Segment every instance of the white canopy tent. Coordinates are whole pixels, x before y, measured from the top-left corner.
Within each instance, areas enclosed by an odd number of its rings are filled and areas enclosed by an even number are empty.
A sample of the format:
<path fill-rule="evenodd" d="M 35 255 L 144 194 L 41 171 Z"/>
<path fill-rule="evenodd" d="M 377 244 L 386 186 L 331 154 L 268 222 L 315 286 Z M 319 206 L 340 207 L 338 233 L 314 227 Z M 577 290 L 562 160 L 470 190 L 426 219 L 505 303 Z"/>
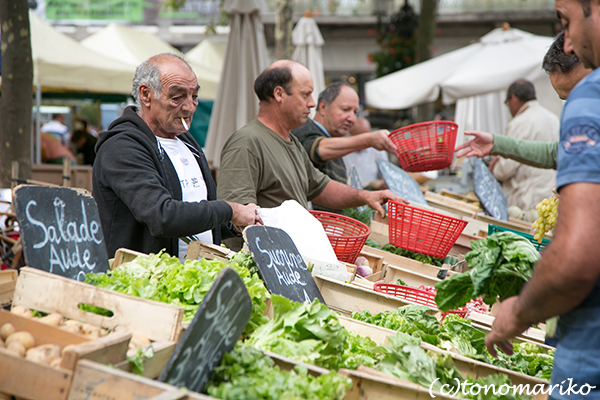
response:
<path fill-rule="evenodd" d="M 212 39 L 214 38 L 206 38 L 197 45 L 188 51 L 185 55 L 187 60 L 202 67 L 220 74 L 222 70 L 224 62 L 227 44 L 225 41 L 220 40 L 220 38 Z"/>
<path fill-rule="evenodd" d="M 383 109 L 403 109 L 434 101 L 441 95 L 443 104 L 449 105 L 456 102 L 455 121 L 459 127 L 458 144 L 464 140 L 462 133 L 466 130 L 483 130 L 497 134 L 504 134 L 510 115 L 504 103 L 506 92 L 511 83 L 520 78 L 528 79 L 535 84 L 538 101 L 559 116 L 563 103 L 554 92 L 547 75 L 541 68 L 543 58 L 554 38 L 534 35 L 514 28 L 498 28 L 485 35 L 477 42 L 465 47 L 439 56 L 427 61 L 366 83 L 365 88 L 366 104 L 372 107 Z"/>
<path fill-rule="evenodd" d="M 109 58 L 122 61 L 135 69 L 140 64 L 147 59 L 157 54 L 164 53 L 181 54 L 178 50 L 152 33 L 121 25 L 110 24 L 80 42 L 83 47 Z M 202 99 L 214 100 L 219 80 L 219 72 L 205 68 L 190 61 L 190 65 L 196 74 L 201 89 L 198 96 Z M 131 78 L 128 85 L 131 92 Z"/>

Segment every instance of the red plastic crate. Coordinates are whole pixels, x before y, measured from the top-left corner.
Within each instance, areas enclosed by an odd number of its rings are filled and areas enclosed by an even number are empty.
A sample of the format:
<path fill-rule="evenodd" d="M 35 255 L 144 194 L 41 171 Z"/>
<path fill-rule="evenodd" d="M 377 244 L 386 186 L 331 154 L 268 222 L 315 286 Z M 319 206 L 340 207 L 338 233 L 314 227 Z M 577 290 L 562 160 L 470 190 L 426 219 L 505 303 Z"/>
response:
<path fill-rule="evenodd" d="M 311 214 L 321 222 L 330 242 L 339 261 L 350 263 L 354 263 L 365 243 L 370 233 L 369 227 L 363 223 L 354 219 L 338 214 L 320 211 L 310 211 Z"/>
<path fill-rule="evenodd" d="M 389 242 L 394 246 L 438 258 L 445 258 L 448 253 L 466 226 L 467 221 L 416 207 L 392 201 L 388 201 L 388 216 Z"/>
<path fill-rule="evenodd" d="M 422 172 L 443 169 L 448 167 L 452 164 L 457 133 L 457 124 L 451 121 L 432 121 L 407 126 L 396 130 L 390 133 L 389 137 L 396 146 L 398 161 L 403 170 L 410 172 Z"/>

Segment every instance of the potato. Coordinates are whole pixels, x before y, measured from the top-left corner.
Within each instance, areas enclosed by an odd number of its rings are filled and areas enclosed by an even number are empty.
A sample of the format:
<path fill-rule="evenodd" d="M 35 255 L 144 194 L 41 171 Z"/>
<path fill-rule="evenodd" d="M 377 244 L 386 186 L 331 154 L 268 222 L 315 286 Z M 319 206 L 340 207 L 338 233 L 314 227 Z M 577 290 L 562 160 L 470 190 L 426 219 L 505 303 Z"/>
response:
<path fill-rule="evenodd" d="M 94 340 L 99 338 L 100 336 L 100 328 L 94 326 L 86 323 L 85 323 L 81 325 L 81 334 L 87 338 Z"/>
<path fill-rule="evenodd" d="M 54 368 L 58 368 L 60 365 L 62 361 L 62 357 L 59 357 L 50 362 L 50 366 Z"/>
<path fill-rule="evenodd" d="M 22 343 L 26 350 L 27 350 L 35 346 L 35 340 L 33 336 L 29 332 L 25 331 L 20 331 L 12 334 L 7 338 L 5 342 L 7 346 L 16 341 Z"/>
<path fill-rule="evenodd" d="M 0 340 L 0 348 L 5 348 L 6 346 L 3 340 L 1 338 Z"/>
<path fill-rule="evenodd" d="M 49 325 L 58 327 L 58 326 L 62 325 L 64 319 L 62 315 L 57 313 L 53 313 L 49 315 L 38 319 L 39 322 Z"/>
<path fill-rule="evenodd" d="M 31 361 L 42 364 L 49 364 L 53 361 L 61 356 L 61 349 L 59 345 L 53 344 L 47 344 L 32 348 L 27 350 L 25 358 Z"/>
<path fill-rule="evenodd" d="M 151 344 L 150 340 L 146 337 L 142 335 L 134 333 L 133 335 L 132 333 L 132 337 L 129 344 L 129 349 L 136 349 L 139 347 L 143 347 L 143 346 Z"/>
<path fill-rule="evenodd" d="M 31 319 L 33 318 L 33 314 L 31 310 L 26 308 L 22 306 L 13 306 L 10 312 L 14 314 L 19 315 L 26 318 Z"/>
<path fill-rule="evenodd" d="M 7 345 L 6 350 L 21 357 L 23 357 L 24 356 L 26 352 L 26 348 L 25 347 L 22 343 L 18 341 L 15 341 Z"/>
<path fill-rule="evenodd" d="M 15 332 L 16 330 L 12 324 L 10 323 L 6 323 L 0 327 L 0 339 L 4 340 L 5 341 L 8 337 L 9 336 Z"/>
<path fill-rule="evenodd" d="M 68 320 L 63 323 L 63 325 L 59 327 L 60 329 L 76 334 L 80 334 L 82 333 L 81 328 L 81 324 L 78 322 L 74 320 Z"/>

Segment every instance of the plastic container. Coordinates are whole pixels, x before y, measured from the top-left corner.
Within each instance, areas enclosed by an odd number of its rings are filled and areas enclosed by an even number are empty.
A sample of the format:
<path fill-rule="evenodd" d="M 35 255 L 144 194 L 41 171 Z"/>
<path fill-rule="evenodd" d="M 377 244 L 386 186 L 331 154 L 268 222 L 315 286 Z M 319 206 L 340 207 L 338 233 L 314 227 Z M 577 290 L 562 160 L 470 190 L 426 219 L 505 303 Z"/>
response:
<path fill-rule="evenodd" d="M 453 160 L 457 131 L 457 124 L 451 121 L 432 121 L 407 126 L 396 130 L 390 133 L 389 137 L 396 146 L 398 161 L 403 170 L 410 172 L 420 172 L 444 169 L 450 166 Z"/>
<path fill-rule="evenodd" d="M 408 301 L 412 303 L 423 305 L 427 306 L 431 308 L 437 309 L 437 305 L 435 301 L 435 294 L 431 292 L 418 289 L 411 287 L 394 284 L 390 283 L 378 282 L 374 284 L 374 291 L 394 296 Z"/>
<path fill-rule="evenodd" d="M 339 261 L 350 263 L 354 263 L 365 243 L 370 233 L 369 227 L 363 223 L 354 219 L 338 214 L 321 211 L 310 211 L 311 214 L 321 222 L 336 255 Z"/>
<path fill-rule="evenodd" d="M 452 247 L 466 226 L 467 221 L 405 204 L 389 201 L 388 206 L 389 242 L 393 245 L 404 249 L 439 258 L 445 258 Z"/>
<path fill-rule="evenodd" d="M 519 235 L 524 237 L 529 240 L 538 251 L 542 251 L 551 241 L 545 237 L 540 244 L 537 240 L 535 240 L 533 235 L 515 230 L 490 224 L 488 226 L 488 235 L 490 235 L 497 232 L 506 231 L 512 232 Z"/>

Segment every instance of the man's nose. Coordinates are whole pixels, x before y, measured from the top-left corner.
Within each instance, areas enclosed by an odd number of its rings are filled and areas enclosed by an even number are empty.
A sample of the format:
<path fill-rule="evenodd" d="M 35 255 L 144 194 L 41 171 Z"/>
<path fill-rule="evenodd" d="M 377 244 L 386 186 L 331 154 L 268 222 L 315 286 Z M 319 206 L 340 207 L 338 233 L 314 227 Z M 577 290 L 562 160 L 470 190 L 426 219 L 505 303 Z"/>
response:
<path fill-rule="evenodd" d="M 186 111 L 195 111 L 195 110 L 197 106 L 197 100 L 194 100 L 193 97 L 190 96 L 186 98 L 186 99 L 183 103 L 181 108 Z"/>
<path fill-rule="evenodd" d="M 316 104 L 313 98 L 312 93 L 309 97 L 307 105 L 308 108 L 312 108 L 316 106 Z"/>

